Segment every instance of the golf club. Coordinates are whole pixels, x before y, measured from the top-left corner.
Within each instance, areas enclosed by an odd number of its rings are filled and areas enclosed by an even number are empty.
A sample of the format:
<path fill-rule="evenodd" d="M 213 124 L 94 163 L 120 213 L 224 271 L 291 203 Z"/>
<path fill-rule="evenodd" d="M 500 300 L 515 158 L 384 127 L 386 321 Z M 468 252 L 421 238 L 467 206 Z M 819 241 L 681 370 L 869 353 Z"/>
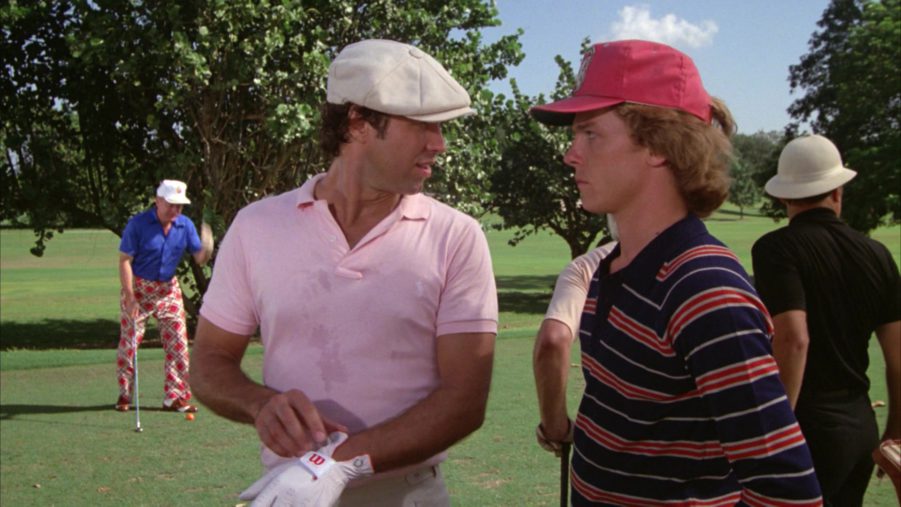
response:
<path fill-rule="evenodd" d="M 133 357 L 133 377 L 134 382 L 133 391 L 133 400 L 135 408 L 136 422 L 135 432 L 140 433 L 143 431 L 140 420 L 139 389 L 138 351 L 138 347 L 136 333 L 133 339 L 134 350 Z"/>
<path fill-rule="evenodd" d="M 568 507 L 569 491 L 569 464 L 571 443 L 566 442 L 562 444 L 561 451 L 560 482 L 560 507 Z"/>

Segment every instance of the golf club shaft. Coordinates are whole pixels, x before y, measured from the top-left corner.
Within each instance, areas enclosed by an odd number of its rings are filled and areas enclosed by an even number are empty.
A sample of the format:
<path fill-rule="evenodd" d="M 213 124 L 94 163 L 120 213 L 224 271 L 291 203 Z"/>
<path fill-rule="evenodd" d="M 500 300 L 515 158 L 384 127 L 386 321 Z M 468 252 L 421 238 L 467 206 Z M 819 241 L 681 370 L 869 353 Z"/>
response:
<path fill-rule="evenodd" d="M 136 420 L 135 432 L 141 432 L 142 430 L 140 419 L 139 387 L 138 349 L 137 338 L 135 334 L 134 340 L 133 367 L 134 382 L 133 391 L 133 400 L 135 408 Z"/>
<path fill-rule="evenodd" d="M 560 481 L 560 507 L 568 507 L 569 503 L 569 467 L 571 443 L 563 443 L 561 450 Z"/>

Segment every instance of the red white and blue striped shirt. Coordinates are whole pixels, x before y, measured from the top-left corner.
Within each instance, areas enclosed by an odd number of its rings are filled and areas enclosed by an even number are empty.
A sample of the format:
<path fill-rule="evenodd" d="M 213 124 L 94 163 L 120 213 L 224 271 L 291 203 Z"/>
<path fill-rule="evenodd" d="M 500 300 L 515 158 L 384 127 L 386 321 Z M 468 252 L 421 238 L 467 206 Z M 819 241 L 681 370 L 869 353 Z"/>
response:
<path fill-rule="evenodd" d="M 576 423 L 572 474 L 572 505 L 732 505 L 803 506 L 823 504 L 808 448 L 788 402 L 771 351 L 772 323 L 736 256 L 710 234 L 700 220 L 690 215 L 658 235 L 627 267 L 610 274 L 610 262 L 619 255 L 619 246 L 603 260 L 591 283 L 581 322 L 582 367 L 586 384 Z"/>

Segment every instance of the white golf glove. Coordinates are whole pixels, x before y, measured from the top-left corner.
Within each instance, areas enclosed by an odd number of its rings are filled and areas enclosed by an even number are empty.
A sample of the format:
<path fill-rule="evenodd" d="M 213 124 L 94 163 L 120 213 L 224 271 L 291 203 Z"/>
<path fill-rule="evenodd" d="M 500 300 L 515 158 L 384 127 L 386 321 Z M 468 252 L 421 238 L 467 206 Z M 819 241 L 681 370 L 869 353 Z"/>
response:
<path fill-rule="evenodd" d="M 331 507 L 337 504 L 344 488 L 350 480 L 374 474 L 369 455 L 358 456 L 348 461 L 337 462 L 330 458 L 335 449 L 348 438 L 343 432 L 335 432 L 329 435 L 328 443 L 316 451 L 310 451 L 297 460 L 287 462 L 273 468 L 240 494 L 240 500 L 253 500 L 251 507 L 269 506 L 300 507 Z"/>

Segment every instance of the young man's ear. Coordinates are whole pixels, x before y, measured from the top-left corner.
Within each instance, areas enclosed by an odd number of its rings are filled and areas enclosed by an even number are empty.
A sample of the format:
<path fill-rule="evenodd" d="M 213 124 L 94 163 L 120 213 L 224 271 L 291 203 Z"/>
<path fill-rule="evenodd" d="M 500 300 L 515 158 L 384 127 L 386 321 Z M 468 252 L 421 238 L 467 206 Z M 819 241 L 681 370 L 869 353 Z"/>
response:
<path fill-rule="evenodd" d="M 655 154 L 651 152 L 648 153 L 647 161 L 648 165 L 655 168 L 658 168 L 666 166 L 667 162 L 666 158 L 660 155 Z"/>

